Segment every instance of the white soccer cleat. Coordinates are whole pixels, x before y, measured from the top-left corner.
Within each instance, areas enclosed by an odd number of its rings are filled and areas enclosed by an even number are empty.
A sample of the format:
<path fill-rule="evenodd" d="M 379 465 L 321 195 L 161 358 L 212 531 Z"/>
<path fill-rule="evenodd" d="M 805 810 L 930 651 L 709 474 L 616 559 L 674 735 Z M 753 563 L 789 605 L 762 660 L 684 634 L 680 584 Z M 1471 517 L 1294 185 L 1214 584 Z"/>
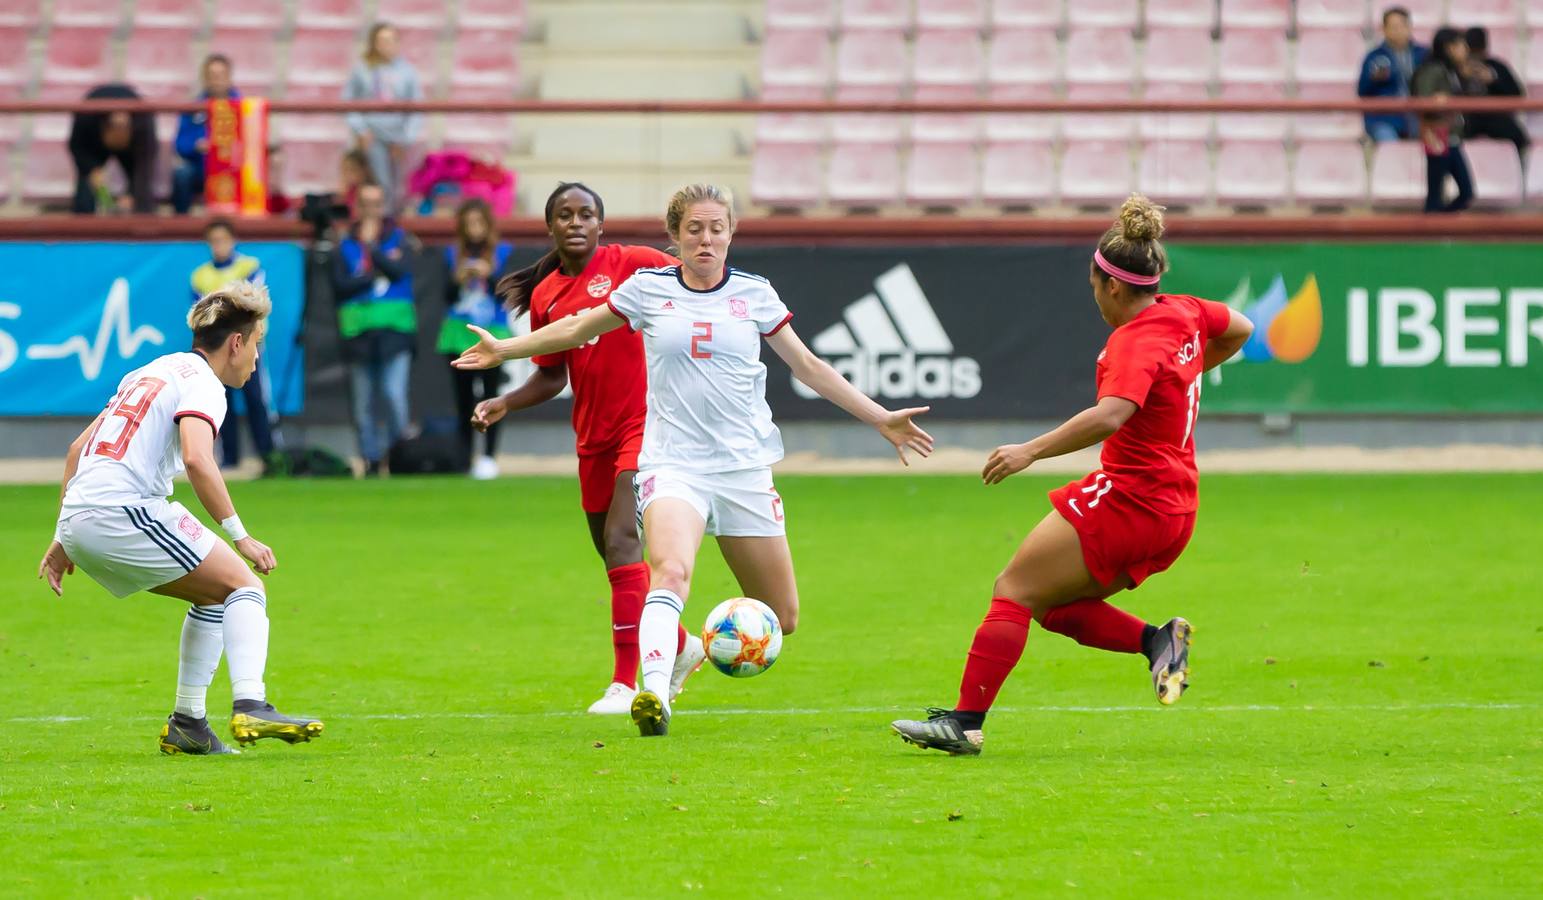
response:
<path fill-rule="evenodd" d="M 672 703 L 683 691 L 687 678 L 701 667 L 706 657 L 706 652 L 701 637 L 695 634 L 688 633 L 684 647 L 677 656 L 673 668 L 670 686 L 670 699 Z"/>
<path fill-rule="evenodd" d="M 630 713 L 632 701 L 638 690 L 621 683 L 612 683 L 606 690 L 602 697 L 589 706 L 588 713 L 599 715 L 624 715 Z"/>
<path fill-rule="evenodd" d="M 497 478 L 499 474 L 498 464 L 492 456 L 484 455 L 476 458 L 471 469 L 472 478 L 478 480 L 489 480 Z"/>

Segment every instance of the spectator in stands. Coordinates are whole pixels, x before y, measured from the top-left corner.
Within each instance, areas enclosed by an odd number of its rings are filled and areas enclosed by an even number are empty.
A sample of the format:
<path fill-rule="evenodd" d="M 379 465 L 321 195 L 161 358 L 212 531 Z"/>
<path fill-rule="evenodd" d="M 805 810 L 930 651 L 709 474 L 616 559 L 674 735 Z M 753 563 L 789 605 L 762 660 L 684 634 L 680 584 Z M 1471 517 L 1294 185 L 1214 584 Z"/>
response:
<path fill-rule="evenodd" d="M 154 213 L 156 201 L 153 185 L 158 147 L 154 118 L 151 113 L 74 113 L 68 145 L 77 173 L 77 183 L 71 209 L 77 213 L 107 212 L 130 209 L 142 213 Z M 138 93 L 127 84 L 107 84 L 90 89 L 84 99 L 140 99 Z M 106 166 L 113 158 L 119 162 L 130 189 L 128 195 L 114 197 L 108 183 Z"/>
<path fill-rule="evenodd" d="M 445 298 L 447 306 L 436 349 L 451 362 L 476 343 L 478 338 L 466 326 L 477 325 L 500 337 L 510 337 L 507 315 L 489 290 L 507 263 L 513 247 L 499 240 L 491 209 L 483 198 L 464 199 L 456 211 L 456 242 L 445 249 Z M 462 442 L 470 459 L 474 440 L 472 418 L 478 401 L 500 397 L 503 369 L 465 370 L 450 366 Z M 497 476 L 496 456 L 497 422 L 485 430 L 485 453 L 475 458 L 471 471 L 478 480 Z"/>
<path fill-rule="evenodd" d="M 1406 8 L 1395 6 L 1384 11 L 1382 19 L 1383 42 L 1368 53 L 1363 61 L 1358 87 L 1358 95 L 1364 98 L 1409 96 L 1413 72 L 1426 58 L 1428 49 L 1413 42 L 1410 15 Z M 1400 113 L 1368 114 L 1364 117 L 1366 132 L 1374 142 L 1415 138 L 1418 129 L 1413 117 Z"/>
<path fill-rule="evenodd" d="M 1475 96 L 1502 97 L 1523 97 L 1525 92 L 1510 66 L 1505 62 L 1488 54 L 1488 31 L 1480 26 L 1467 29 L 1465 36 L 1469 57 L 1463 76 L 1465 92 Z M 1519 156 L 1524 157 L 1531 141 L 1516 113 L 1470 113 L 1465 116 L 1466 124 L 1464 138 L 1480 137 L 1511 141 L 1515 146 Z"/>
<path fill-rule="evenodd" d="M 203 194 L 205 174 L 205 157 L 209 148 L 207 110 L 181 113 L 175 144 L 175 148 L 180 160 L 172 175 L 172 199 L 174 210 L 181 215 L 190 211 L 195 196 Z M 201 67 L 202 89 L 197 99 L 202 102 L 214 99 L 239 99 L 240 95 L 232 83 L 232 66 L 227 56 L 213 52 L 205 58 Z"/>
<path fill-rule="evenodd" d="M 192 272 L 190 280 L 193 302 L 236 281 L 247 281 L 262 284 L 265 278 L 259 259 L 236 252 L 236 237 L 233 225 L 225 219 L 214 219 L 205 226 L 204 235 L 211 258 Z M 241 390 L 248 422 L 255 448 L 263 461 L 265 475 L 273 467 L 275 446 L 272 421 L 264 394 L 269 388 L 266 369 L 260 357 L 258 369 Z M 222 465 L 228 468 L 238 466 L 240 458 L 240 436 L 234 401 L 235 389 L 227 388 L 227 415 L 219 429 L 222 445 Z"/>
<path fill-rule="evenodd" d="M 284 187 L 284 158 L 282 145 L 277 143 L 269 143 L 267 150 L 268 179 L 267 200 L 267 213 L 275 215 L 287 213 L 295 209 L 297 204 L 287 193 Z"/>
<path fill-rule="evenodd" d="M 345 153 L 339 161 L 339 188 L 336 196 L 338 201 L 349 208 L 351 217 L 356 213 L 356 202 L 359 189 L 366 184 L 379 184 L 371 171 L 368 159 L 362 151 L 355 149 Z"/>
<path fill-rule="evenodd" d="M 403 200 L 402 191 L 407 169 L 407 152 L 420 136 L 422 115 L 414 113 L 371 112 L 349 114 L 347 120 L 357 147 L 365 153 L 376 181 L 384 188 L 388 211 L 397 212 Z M 408 61 L 398 55 L 398 32 L 388 23 L 377 23 L 369 31 L 363 59 L 354 66 L 342 96 L 348 100 L 420 100 L 423 96 L 418 73 Z"/>
<path fill-rule="evenodd" d="M 1427 158 L 1427 195 L 1424 207 L 1425 212 L 1455 212 L 1471 206 L 1474 195 L 1470 171 L 1461 144 L 1465 118 L 1459 113 L 1434 112 L 1420 115 L 1420 136 Z M 1424 98 L 1444 98 L 1463 93 L 1462 74 L 1468 62 L 1467 45 L 1461 32 L 1444 26 L 1435 35 L 1429 57 L 1417 68 L 1411 83 L 1413 96 Z M 1444 200 L 1445 182 L 1449 175 L 1457 185 L 1458 196 L 1449 203 Z"/>
<path fill-rule="evenodd" d="M 416 308 L 414 303 L 412 261 L 417 249 L 416 241 L 388 217 L 384 191 L 380 185 L 369 184 L 358 189 L 357 218 L 337 247 L 334 266 L 334 287 L 343 355 L 350 368 L 353 411 L 366 476 L 379 475 L 383 457 L 408 428 L 408 388 L 411 357 L 416 344 Z M 378 429 L 374 408 L 377 398 L 385 401 L 385 435 Z"/>

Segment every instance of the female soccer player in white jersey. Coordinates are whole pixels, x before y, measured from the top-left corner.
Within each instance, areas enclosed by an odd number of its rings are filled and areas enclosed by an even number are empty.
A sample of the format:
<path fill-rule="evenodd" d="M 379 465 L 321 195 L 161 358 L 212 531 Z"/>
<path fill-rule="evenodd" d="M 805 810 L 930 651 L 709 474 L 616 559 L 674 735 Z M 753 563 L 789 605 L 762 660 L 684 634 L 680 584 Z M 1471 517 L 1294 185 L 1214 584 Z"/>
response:
<path fill-rule="evenodd" d="M 165 754 L 220 754 L 234 752 L 217 738 L 206 719 L 205 696 L 223 651 L 227 657 L 233 695 L 232 734 L 243 745 L 268 737 L 294 743 L 318 736 L 324 725 L 315 719 L 282 715 L 266 702 L 264 676 L 269 629 L 264 588 L 242 559 L 177 502 L 169 501 L 173 476 L 184 469 L 200 501 L 245 558 L 263 575 L 277 566 L 272 550 L 245 532 L 213 456 L 217 424 L 226 420 L 226 388 L 240 389 L 253 374 L 271 305 L 265 286 L 240 281 L 200 298 L 187 315 L 194 350 L 163 356 L 124 377 L 106 408 L 69 447 L 56 534 L 40 564 L 39 575 L 60 596 L 64 576 L 79 567 L 118 598 L 146 590 L 192 603 L 182 625 L 175 710 L 160 733 L 160 748 Z"/>
<path fill-rule="evenodd" d="M 582 315 L 560 319 L 528 335 L 499 340 L 478 328 L 481 340 L 454 364 L 462 368 L 489 368 L 505 360 L 563 351 L 623 326 L 642 332 L 648 373 L 647 418 L 635 486 L 651 570 L 650 588 L 638 628 L 644 687 L 632 701 L 632 717 L 643 736 L 666 734 L 670 717 L 669 689 L 676 648 L 676 631 L 688 592 L 695 558 L 705 533 L 714 535 L 743 592 L 772 606 L 787 634 L 797 628 L 798 596 L 781 503 L 769 467 L 783 457 L 783 446 L 764 396 L 766 371 L 760 357 L 763 337 L 802 383 L 876 429 L 895 446 L 903 463 L 908 449 L 926 456 L 933 439 L 911 421 L 926 407 L 890 411 L 871 401 L 807 348 L 788 325 L 792 316 L 766 279 L 725 266 L 736 222 L 727 192 L 712 185 L 691 185 L 675 193 L 667 209 L 666 226 L 682 265 L 638 270 L 601 306 Z"/>

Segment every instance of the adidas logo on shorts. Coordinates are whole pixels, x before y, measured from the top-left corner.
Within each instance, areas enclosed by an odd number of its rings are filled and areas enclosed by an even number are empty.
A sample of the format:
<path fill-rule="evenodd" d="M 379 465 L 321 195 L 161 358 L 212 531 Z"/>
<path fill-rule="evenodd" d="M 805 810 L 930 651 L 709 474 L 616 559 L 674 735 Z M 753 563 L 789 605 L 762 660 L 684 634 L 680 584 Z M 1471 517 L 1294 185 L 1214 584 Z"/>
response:
<path fill-rule="evenodd" d="M 843 320 L 818 333 L 811 342 L 812 349 L 869 397 L 898 398 L 972 398 L 982 390 L 979 364 L 974 358 L 953 356 L 954 347 L 908 264 L 900 263 L 875 279 L 875 291 L 844 308 Z M 792 386 L 801 397 L 813 399 L 817 394 L 794 378 Z"/>

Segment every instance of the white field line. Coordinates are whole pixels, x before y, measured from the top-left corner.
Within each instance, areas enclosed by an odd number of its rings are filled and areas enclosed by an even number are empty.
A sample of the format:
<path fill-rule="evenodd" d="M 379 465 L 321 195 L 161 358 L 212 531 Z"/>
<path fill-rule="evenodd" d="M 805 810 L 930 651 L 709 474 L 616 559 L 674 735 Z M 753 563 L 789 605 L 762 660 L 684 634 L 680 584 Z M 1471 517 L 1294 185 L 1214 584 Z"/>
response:
<path fill-rule="evenodd" d="M 1435 703 L 1415 705 L 1238 705 L 1177 707 L 1177 711 L 1192 713 L 1236 713 L 1279 712 L 1283 713 L 1346 712 L 1398 713 L 1440 710 L 1469 711 L 1507 711 L 1543 709 L 1543 704 L 1517 703 Z M 903 714 L 919 712 L 920 708 L 892 707 L 838 707 L 834 708 L 799 708 L 753 709 L 745 708 L 679 709 L 676 714 L 691 716 L 798 716 Z M 460 712 L 342 715 L 334 719 L 405 721 L 432 720 L 502 720 L 536 718 L 586 718 L 587 714 L 578 710 L 548 710 L 531 712 Z M 1082 713 L 1173 712 L 1156 705 L 1130 705 L 1126 706 L 1071 706 L 995 707 L 992 713 Z M 6 718 L 5 722 L 15 724 L 67 724 L 109 720 L 84 716 L 34 716 Z M 121 717 L 112 717 L 112 721 L 121 721 Z"/>

